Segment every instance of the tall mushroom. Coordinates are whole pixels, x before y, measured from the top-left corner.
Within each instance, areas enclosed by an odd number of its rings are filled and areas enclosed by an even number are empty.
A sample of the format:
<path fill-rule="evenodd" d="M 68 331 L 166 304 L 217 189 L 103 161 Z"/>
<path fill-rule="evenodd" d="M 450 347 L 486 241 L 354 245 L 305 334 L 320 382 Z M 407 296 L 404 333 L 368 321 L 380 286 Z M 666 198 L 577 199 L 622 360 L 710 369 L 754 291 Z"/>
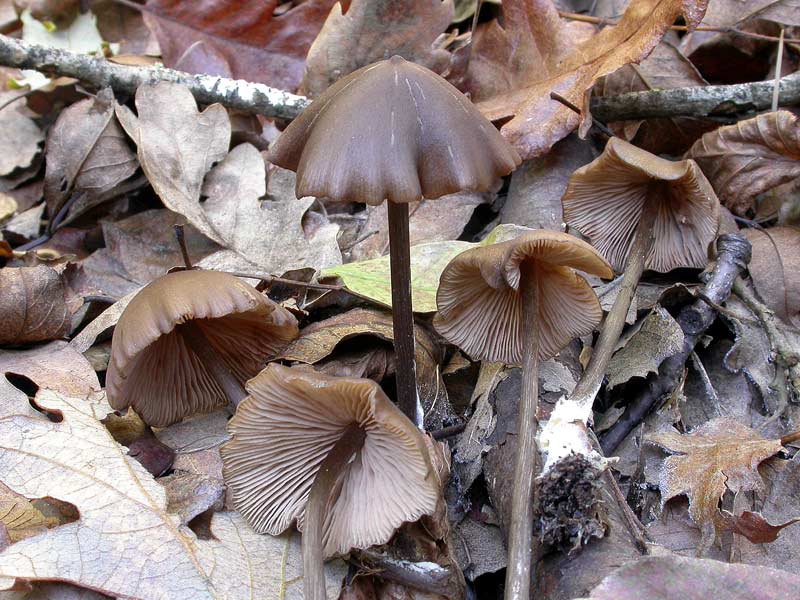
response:
<path fill-rule="evenodd" d="M 296 192 L 298 196 L 315 196 L 378 205 L 388 199 L 393 324 L 397 361 L 397 388 L 399 406 L 410 419 L 416 420 L 417 398 L 414 370 L 414 344 L 410 281 L 410 263 L 408 202 L 434 198 L 460 191 L 486 191 L 499 176 L 509 174 L 520 162 L 520 157 L 487 119 L 480 114 L 464 95 L 442 78 L 426 68 L 395 57 L 366 66 L 342 78 L 322 94 L 282 133 L 270 150 L 269 159 L 275 164 L 297 172 Z"/>
<path fill-rule="evenodd" d="M 515 488 L 513 493 L 511 522 L 508 527 L 509 554 L 506 578 L 506 599 L 521 600 L 529 599 L 533 512 L 536 498 L 533 483 L 537 467 L 538 361 L 554 356 L 572 339 L 591 332 L 602 319 L 602 309 L 590 285 L 574 269 L 608 278 L 614 276 L 611 267 L 593 247 L 572 236 L 558 232 L 536 230 L 509 241 L 468 250 L 452 260 L 442 273 L 437 294 L 438 312 L 434 321 L 435 328 L 447 339 L 476 359 L 523 365 L 523 377 L 519 418 L 518 451 L 514 474 Z"/>
<path fill-rule="evenodd" d="M 387 542 L 402 522 L 413 521 L 435 510 L 440 487 L 422 434 L 386 396 L 373 380 L 327 376 L 307 367 L 285 367 L 273 363 L 246 384 L 249 394 L 228 424 L 232 439 L 222 447 L 225 482 L 231 489 L 236 507 L 257 532 L 279 535 L 295 522 L 303 534 L 305 600 L 325 600 L 323 558 Z"/>
<path fill-rule="evenodd" d="M 208 412 L 230 403 L 235 406 L 244 396 L 243 383 L 258 372 L 269 359 L 277 355 L 298 333 L 297 321 L 290 313 L 241 280 L 229 274 L 210 271 L 190 270 L 169 273 L 151 282 L 134 297 L 121 315 L 113 336 L 111 357 L 106 378 L 108 401 L 114 409 L 133 408 L 146 424 L 157 427 L 167 426 L 195 413 Z"/>
<path fill-rule="evenodd" d="M 589 411 L 603 379 L 608 362 L 621 333 L 637 285 L 645 268 L 661 272 L 683 267 L 701 268 L 706 265 L 709 246 L 718 234 L 720 205 L 712 187 L 694 160 L 675 162 L 663 159 L 618 138 L 611 138 L 602 154 L 591 163 L 577 170 L 572 177 L 562 199 L 564 218 L 567 224 L 584 234 L 608 260 L 617 272 L 624 271 L 617 298 L 605 321 L 586 370 L 571 397 L 585 411 Z"/>

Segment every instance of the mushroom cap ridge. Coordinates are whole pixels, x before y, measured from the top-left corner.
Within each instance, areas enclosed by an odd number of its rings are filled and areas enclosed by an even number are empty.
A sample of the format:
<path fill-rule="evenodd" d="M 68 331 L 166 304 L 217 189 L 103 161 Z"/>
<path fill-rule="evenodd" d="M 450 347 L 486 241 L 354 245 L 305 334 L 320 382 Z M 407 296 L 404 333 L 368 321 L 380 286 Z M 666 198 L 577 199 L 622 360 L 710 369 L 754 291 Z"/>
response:
<path fill-rule="evenodd" d="M 546 359 L 554 356 L 573 338 L 590 333 L 601 320 L 603 311 L 589 283 L 573 269 L 608 278 L 614 276 L 610 266 L 595 249 L 585 242 L 565 233 L 543 230 L 535 230 L 508 241 L 470 249 L 456 256 L 443 271 L 437 293 L 438 312 L 433 324 L 441 335 L 477 360 L 499 361 L 509 364 L 521 364 L 525 327 L 537 327 L 539 332 L 539 358 Z M 539 290 L 539 322 L 534 324 L 523 324 L 520 288 L 520 264 L 524 261 L 535 261 Z"/>
<path fill-rule="evenodd" d="M 130 301 L 117 323 L 112 342 L 112 351 L 106 378 L 106 388 L 109 402 L 117 411 L 131 406 L 150 426 L 163 427 L 196 413 L 209 412 L 226 404 L 228 400 L 197 357 L 174 328 L 187 321 L 194 320 L 231 371 L 242 383 L 259 371 L 267 360 L 278 354 L 298 333 L 297 320 L 287 311 L 235 276 L 215 271 L 190 270 L 169 273 L 148 284 Z"/>
<path fill-rule="evenodd" d="M 435 198 L 461 191 L 486 191 L 501 176 L 508 174 L 521 162 L 519 155 L 465 96 L 443 78 L 424 67 L 395 56 L 389 59 L 368 65 L 342 78 L 324 92 L 288 126 L 271 147 L 268 159 L 277 165 L 297 172 L 296 196 L 312 196 L 377 205 L 386 200 L 402 203 Z"/>
<path fill-rule="evenodd" d="M 587 236 L 618 272 L 623 270 L 642 213 L 647 203 L 658 203 L 652 229 L 654 242 L 646 261 L 646 268 L 661 272 L 683 267 L 705 267 L 708 247 L 715 238 L 719 227 L 720 204 L 711 185 L 694 160 L 670 161 L 659 157 L 618 138 L 611 138 L 600 156 L 590 163 L 576 170 L 572 176 L 562 199 L 565 222 Z"/>

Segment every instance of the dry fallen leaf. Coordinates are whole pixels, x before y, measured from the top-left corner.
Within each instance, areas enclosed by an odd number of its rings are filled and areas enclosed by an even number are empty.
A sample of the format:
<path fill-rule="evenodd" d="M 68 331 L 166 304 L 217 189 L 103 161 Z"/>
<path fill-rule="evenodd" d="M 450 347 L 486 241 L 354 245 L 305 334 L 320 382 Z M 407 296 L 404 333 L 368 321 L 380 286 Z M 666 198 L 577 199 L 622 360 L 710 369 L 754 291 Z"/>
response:
<path fill-rule="evenodd" d="M 704 600 L 710 598 L 724 598 L 728 600 L 746 600 L 759 599 L 788 600 L 795 597 L 800 583 L 800 576 L 784 571 L 739 564 L 727 564 L 719 561 L 671 556 L 653 556 L 630 562 L 611 573 L 591 593 L 590 600 L 637 600 L 645 596 L 650 600 Z"/>
<path fill-rule="evenodd" d="M 315 231 L 306 233 L 304 221 L 315 201 L 312 197 L 297 199 L 294 194 L 294 173 L 280 169 L 273 170 L 266 188 L 267 200 L 260 201 L 265 192 L 265 165 L 260 153 L 250 143 L 238 146 L 208 174 L 203 191 L 209 198 L 204 204 L 205 217 L 218 233 L 226 249 L 211 255 L 198 263 L 201 267 L 219 270 L 281 275 L 290 270 L 308 267 L 319 269 L 341 264 L 341 253 L 337 242 L 338 226 L 330 223 L 323 217 Z"/>
<path fill-rule="evenodd" d="M 117 115 L 125 131 L 137 144 L 139 161 L 150 183 L 166 207 L 186 217 L 188 221 L 209 238 L 224 245 L 222 238 L 209 222 L 199 202 L 204 177 L 213 165 L 227 155 L 232 126 L 226 110 L 219 104 L 212 105 L 198 113 L 196 102 L 186 86 L 168 82 L 161 82 L 155 85 L 144 85 L 137 88 L 136 99 L 138 118 L 125 106 L 117 106 Z"/>
<path fill-rule="evenodd" d="M 0 270 L 0 336 L 0 345 L 19 345 L 32 342 L 50 340 L 66 336 L 71 328 L 71 313 L 66 304 L 65 289 L 61 276 L 54 270 L 49 267 L 41 265 L 36 267 L 6 268 Z"/>
<path fill-rule="evenodd" d="M 726 489 L 734 493 L 742 491 L 762 491 L 763 482 L 757 470 L 758 464 L 782 450 L 780 440 L 766 440 L 752 429 L 729 417 L 721 417 L 710 421 L 688 434 L 681 434 L 674 430 L 648 434 L 645 438 L 647 442 L 657 445 L 673 455 L 665 459 L 659 482 L 663 503 L 678 495 L 685 494 L 689 499 L 689 514 L 702 530 L 702 538 L 698 548 L 698 554 L 705 552 L 712 545 L 719 530 L 725 526 L 718 505 Z"/>
<path fill-rule="evenodd" d="M 173 227 L 177 224 L 185 224 L 185 219 L 176 213 L 163 209 L 152 209 L 131 216 L 116 222 L 100 221 L 106 247 L 98 250 L 79 263 L 80 269 L 69 278 L 70 287 L 83 294 L 102 293 L 118 299 L 139 288 L 165 273 L 171 268 L 184 265 Z M 191 260 L 198 261 L 219 247 L 199 233 L 194 227 L 188 225 L 183 229 Z"/>
<path fill-rule="evenodd" d="M 800 327 L 800 228 L 788 227 L 774 227 L 766 230 L 748 229 L 743 232 L 752 245 L 752 258 L 748 268 L 759 296 L 776 315 L 788 324 Z"/>
<path fill-rule="evenodd" d="M 549 97 L 553 91 L 582 108 L 584 116 L 588 116 L 588 91 L 600 77 L 610 74 L 624 65 L 640 61 L 647 56 L 678 17 L 682 15 L 691 29 L 700 23 L 705 9 L 706 0 L 632 0 L 618 24 L 604 29 L 589 39 L 576 33 L 576 24 L 561 22 L 551 0 L 538 0 L 525 4 L 520 0 L 511 0 L 504 5 L 506 29 L 495 26 L 480 46 L 477 39 L 473 50 L 474 72 L 479 68 L 484 71 L 480 76 L 474 75 L 469 86 L 481 109 L 492 121 L 512 117 L 500 130 L 525 159 L 546 154 L 555 143 L 580 125 L 582 135 L 588 131 L 591 122 Z M 497 58 L 493 61 L 480 61 L 481 48 Z"/>
<path fill-rule="evenodd" d="M 26 112 L 24 101 L 18 100 L 0 110 L 0 147 L 4 148 L 0 156 L 0 176 L 7 176 L 16 170 L 28 167 L 39 152 L 41 143 L 44 139 L 44 135 L 37 125 Z M 20 92 L 9 92 L 0 94 L 0 105 L 4 104 L 16 96 L 19 96 Z"/>
<path fill-rule="evenodd" d="M 50 411 L 57 411 L 64 417 L 57 423 L 38 417 L 12 416 L 0 419 L 0 479 L 16 493 L 29 497 L 49 496 L 76 506 L 80 519 L 18 542 L 0 553 L 0 589 L 9 589 L 17 579 L 28 580 L 57 579 L 115 596 L 146 599 L 162 597 L 178 599 L 277 597 L 283 592 L 286 598 L 301 598 L 299 541 L 293 536 L 276 537 L 256 535 L 236 513 L 215 513 L 210 524 L 214 539 L 200 540 L 180 522 L 179 517 L 166 512 L 166 491 L 137 463 L 125 457 L 125 449 L 117 444 L 98 419 L 111 412 L 107 404 L 65 397 L 43 390 L 37 396 L 37 403 Z M 330 563 L 326 572 L 329 591 L 338 590 L 343 572 L 342 564 Z"/>
<path fill-rule="evenodd" d="M 459 238 L 473 215 L 477 206 L 490 202 L 496 194 L 486 193 L 463 192 L 442 197 L 434 201 L 413 202 L 409 204 L 409 232 L 411 246 L 429 242 L 455 240 Z M 388 203 L 383 203 L 377 206 L 367 206 L 366 219 L 361 226 L 357 236 L 363 240 L 351 247 L 350 256 L 352 261 L 360 261 L 372 259 L 388 253 L 389 247 L 388 218 Z"/>
<path fill-rule="evenodd" d="M 776 540 L 782 529 L 795 523 L 800 520 L 800 517 L 793 518 L 786 522 L 776 525 L 772 525 L 760 514 L 749 511 L 745 511 L 739 515 L 735 515 L 723 514 L 723 521 L 727 527 L 736 533 L 745 537 L 751 542 L 755 544 L 759 544 L 770 543 Z"/>
<path fill-rule="evenodd" d="M 158 38 L 165 65 L 194 73 L 204 73 L 265 84 L 294 92 L 301 82 L 306 56 L 311 45 L 336 0 L 307 0 L 278 16 L 272 15 L 279 0 L 267 0 L 263 2 L 243 2 L 239 0 L 210 0 L 188 3 L 177 0 L 148 0 L 144 8 L 145 21 Z"/>
<path fill-rule="evenodd" d="M 410 248 L 411 265 L 412 303 L 414 312 L 433 312 L 437 310 L 436 297 L 440 276 L 444 268 L 456 255 L 478 245 L 485 245 L 514 238 L 528 229 L 510 224 L 497 226 L 484 240 L 476 244 L 455 240 L 414 245 Z M 350 291 L 386 306 L 391 306 L 390 262 L 388 255 L 374 259 L 346 264 L 326 269 L 320 274 L 324 277 L 339 276 Z"/>
<path fill-rule="evenodd" d="M 536 229 L 541 228 L 563 231 L 563 219 L 561 198 L 574 171 L 595 159 L 595 153 L 590 145 L 572 135 L 556 143 L 550 152 L 543 156 L 523 162 L 512 174 L 507 197 L 500 214 L 502 223 L 512 223 Z"/>
<path fill-rule="evenodd" d="M 740 215 L 755 207 L 756 196 L 777 186 L 800 176 L 800 123 L 794 114 L 786 110 L 767 113 L 707 133 L 691 147 L 687 155 L 698 163 L 717 193 L 721 202 L 733 212 Z"/>
<path fill-rule="evenodd" d="M 3 374 L 11 373 L 26 377 L 39 387 L 48 389 L 74 397 L 89 398 L 100 392 L 101 388 L 97 375 L 85 357 L 69 343 L 58 340 L 27 350 L 0 350 L 0 382 Z M 0 411 L 0 417 L 10 413 Z"/>
<path fill-rule="evenodd" d="M 114 113 L 115 102 L 113 94 L 109 88 L 104 88 L 95 97 L 82 100 L 64 109 L 48 134 L 46 149 L 46 165 L 44 192 L 49 215 L 56 215 L 61 207 L 72 194 L 81 194 L 82 211 L 90 208 L 108 192 L 133 174 L 138 169 L 138 162 Z M 70 214 L 75 215 L 78 211 L 73 209 Z"/>
<path fill-rule="evenodd" d="M 352 0 L 348 9 L 343 13 L 342 4 L 337 2 L 333 7 L 322 29 L 309 50 L 307 60 L 307 66 L 302 88 L 308 96 L 313 97 L 318 95 L 338 79 L 366 65 L 393 55 L 399 55 L 406 59 L 423 65 L 438 73 L 442 72 L 449 64 L 449 53 L 444 50 L 432 48 L 433 42 L 450 24 L 454 13 L 453 0 Z"/>
<path fill-rule="evenodd" d="M 767 20 L 786 25 L 800 26 L 800 13 L 797 9 L 797 5 L 791 0 L 715 0 L 710 3 L 705 17 L 703 21 L 704 25 L 708 25 L 720 27 L 726 27 L 738 25 L 750 19 L 758 19 Z"/>
<path fill-rule="evenodd" d="M 681 350 L 684 340 L 684 335 L 680 326 L 664 308 L 658 306 L 655 310 L 646 316 L 637 330 L 631 335 L 622 340 L 622 347 L 615 352 L 608 365 L 606 371 L 609 380 L 607 385 L 609 389 L 627 381 L 634 377 L 646 377 L 649 373 L 658 371 L 658 367 L 665 359 Z"/>
<path fill-rule="evenodd" d="M 332 354 L 339 343 L 361 336 L 368 336 L 392 343 L 394 338 L 391 316 L 386 312 L 364 309 L 352 310 L 312 324 L 302 330 L 299 337 L 287 347 L 281 358 L 311 364 L 316 364 Z M 441 379 L 439 364 L 441 357 L 441 350 L 424 328 L 418 327 L 415 330 L 415 360 L 420 402 L 424 411 L 426 428 L 429 430 L 443 427 L 445 421 L 454 417 L 447 396 L 447 391 Z M 362 345 L 358 350 L 368 350 L 374 347 L 374 342 Z"/>

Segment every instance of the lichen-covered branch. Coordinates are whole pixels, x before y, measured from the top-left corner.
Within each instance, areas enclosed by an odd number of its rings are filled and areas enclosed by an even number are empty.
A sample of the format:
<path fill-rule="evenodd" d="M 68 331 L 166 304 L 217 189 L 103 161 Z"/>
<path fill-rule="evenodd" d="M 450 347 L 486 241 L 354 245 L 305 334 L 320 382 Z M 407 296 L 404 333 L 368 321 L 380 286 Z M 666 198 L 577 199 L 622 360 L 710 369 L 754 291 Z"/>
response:
<path fill-rule="evenodd" d="M 770 109 L 775 81 L 760 82 L 726 85 L 702 86 L 635 92 L 613 96 L 593 98 L 590 107 L 593 118 L 603 122 L 662 117 L 691 116 L 701 117 L 733 115 L 738 113 Z M 793 74 L 780 79 L 778 102 L 779 106 L 791 106 L 800 104 L 800 74 Z"/>
<path fill-rule="evenodd" d="M 206 75 L 195 75 L 161 67 L 140 67 L 119 65 L 104 59 L 36 45 L 0 35 L 0 65 L 11 67 L 36 70 L 49 75 L 73 77 L 94 88 L 111 87 L 115 92 L 133 94 L 140 85 L 168 81 L 185 84 L 200 104 L 219 103 L 227 107 L 264 116 L 290 120 L 297 116 L 310 102 L 307 98 L 261 84 Z M 659 117 L 725 115 L 771 108 L 774 81 L 730 85 L 703 86 L 636 92 L 614 96 L 592 98 L 591 114 L 598 120 L 604 122 Z M 779 106 L 800 105 L 800 73 L 780 79 Z"/>
<path fill-rule="evenodd" d="M 95 88 L 111 87 L 117 93 L 134 94 L 138 87 L 145 84 L 154 84 L 160 81 L 168 81 L 186 85 L 199 104 L 219 103 L 230 108 L 275 118 L 293 119 L 310 103 L 307 98 L 259 84 L 213 76 L 192 74 L 156 66 L 150 67 L 127 66 L 114 63 L 102 58 L 74 53 L 60 49 L 41 46 L 0 35 L 0 64 L 9 67 L 36 70 L 51 76 L 63 76 L 75 78 Z"/>

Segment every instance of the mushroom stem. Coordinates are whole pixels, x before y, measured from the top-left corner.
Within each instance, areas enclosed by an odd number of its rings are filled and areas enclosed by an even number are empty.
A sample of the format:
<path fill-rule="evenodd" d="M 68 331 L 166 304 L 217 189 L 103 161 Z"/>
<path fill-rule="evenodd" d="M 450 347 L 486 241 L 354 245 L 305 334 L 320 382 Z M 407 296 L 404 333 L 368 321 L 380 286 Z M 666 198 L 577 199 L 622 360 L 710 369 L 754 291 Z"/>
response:
<path fill-rule="evenodd" d="M 411 295 L 411 272 L 408 204 L 388 201 L 388 206 L 392 307 L 394 342 L 396 361 L 396 383 L 398 404 L 403 413 L 413 422 L 421 426 L 417 413 L 417 393 L 415 377 L 414 346 L 414 326 Z"/>
<path fill-rule="evenodd" d="M 211 344 L 199 325 L 192 319 L 176 326 L 177 331 L 188 347 L 197 357 L 211 376 L 220 387 L 234 409 L 247 395 L 242 385 L 229 369 L 224 360 Z"/>
<path fill-rule="evenodd" d="M 625 325 L 627 315 L 654 241 L 653 226 L 657 212 L 657 204 L 653 202 L 646 204 L 634 234 L 634 238 L 625 265 L 619 291 L 614 303 L 603 324 L 588 364 L 571 396 L 570 401 L 584 407 L 588 414 L 603 381 L 608 364 Z"/>
<path fill-rule="evenodd" d="M 326 600 L 326 592 L 323 548 L 324 544 L 323 533 L 327 513 L 334 500 L 344 467 L 348 465 L 352 458 L 362 447 L 367 433 L 358 424 L 352 424 L 347 428 L 323 461 L 313 482 L 305 509 L 304 528 L 302 538 L 302 545 L 304 572 L 304 599 L 309 600 Z"/>
<path fill-rule="evenodd" d="M 521 265 L 521 278 L 520 287 L 522 306 L 522 325 L 525 331 L 522 365 L 523 373 L 518 428 L 518 446 L 514 477 L 515 485 L 512 498 L 512 510 L 509 531 L 509 552 L 505 593 L 506 600 L 529 600 L 530 596 L 533 524 L 536 496 L 534 481 L 538 468 L 536 437 L 537 432 L 539 340 L 538 324 L 539 318 L 539 292 L 535 262 L 525 260 Z"/>

